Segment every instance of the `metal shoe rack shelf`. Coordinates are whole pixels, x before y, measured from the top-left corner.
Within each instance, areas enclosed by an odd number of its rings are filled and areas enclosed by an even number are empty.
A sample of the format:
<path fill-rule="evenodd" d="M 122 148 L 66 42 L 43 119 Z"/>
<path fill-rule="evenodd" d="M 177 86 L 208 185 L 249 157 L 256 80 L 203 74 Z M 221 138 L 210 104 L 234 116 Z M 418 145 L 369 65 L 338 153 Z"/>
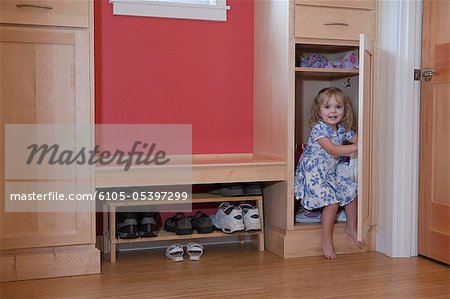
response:
<path fill-rule="evenodd" d="M 207 234 L 199 234 L 195 232 L 189 235 L 177 235 L 171 232 L 166 232 L 162 227 L 160 230 L 157 237 L 130 239 L 120 239 L 116 237 L 116 210 L 118 207 L 150 205 L 148 202 L 134 201 L 119 201 L 109 202 L 105 204 L 107 211 L 109 220 L 108 223 L 108 232 L 104 234 L 109 245 L 111 263 L 116 262 L 116 255 L 117 245 L 124 244 L 145 242 L 166 241 L 192 239 L 216 238 L 221 237 L 239 236 L 239 237 L 243 243 L 245 236 L 255 236 L 257 245 L 259 251 L 264 251 L 264 229 L 263 225 L 264 221 L 263 212 L 263 198 L 261 195 L 257 196 L 250 196 L 228 197 L 218 195 L 214 195 L 206 193 L 200 193 L 192 195 L 192 204 L 201 203 L 241 202 L 242 201 L 255 201 L 255 206 L 258 208 L 261 221 L 261 231 L 253 232 L 236 232 L 231 234 L 227 234 L 217 231 Z"/>

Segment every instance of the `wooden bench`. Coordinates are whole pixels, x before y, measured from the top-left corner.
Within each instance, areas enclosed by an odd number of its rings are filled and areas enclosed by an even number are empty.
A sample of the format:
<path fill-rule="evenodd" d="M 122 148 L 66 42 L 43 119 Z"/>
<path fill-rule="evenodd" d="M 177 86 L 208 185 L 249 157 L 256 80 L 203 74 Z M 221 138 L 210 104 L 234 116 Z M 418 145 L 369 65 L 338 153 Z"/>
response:
<path fill-rule="evenodd" d="M 100 166 L 96 168 L 96 188 L 102 188 L 137 186 L 158 186 L 204 184 L 247 182 L 259 182 L 282 181 L 286 180 L 287 174 L 287 163 L 279 158 L 248 153 L 244 154 L 200 155 L 171 157 L 171 165 L 157 166 L 135 166 L 126 171 L 121 165 L 109 166 Z M 116 262 L 116 248 L 118 244 L 159 241 L 220 237 L 228 237 L 232 235 L 219 232 L 199 235 L 195 233 L 187 236 L 181 236 L 160 230 L 158 237 L 150 238 L 124 240 L 116 238 L 115 215 L 117 207 L 151 204 L 137 201 L 109 201 L 105 206 L 109 220 L 104 217 L 104 228 L 108 228 L 108 233 L 104 232 L 105 241 L 109 241 L 110 261 Z M 226 197 L 207 194 L 195 194 L 192 199 L 192 203 L 198 203 L 232 201 L 255 201 L 255 205 L 259 209 L 262 224 L 264 223 L 263 212 L 263 196 Z M 256 236 L 258 249 L 264 251 L 264 226 L 260 232 L 240 232 L 231 234 L 241 238 L 247 236 Z M 181 173 L 185 175 L 176 175 Z"/>

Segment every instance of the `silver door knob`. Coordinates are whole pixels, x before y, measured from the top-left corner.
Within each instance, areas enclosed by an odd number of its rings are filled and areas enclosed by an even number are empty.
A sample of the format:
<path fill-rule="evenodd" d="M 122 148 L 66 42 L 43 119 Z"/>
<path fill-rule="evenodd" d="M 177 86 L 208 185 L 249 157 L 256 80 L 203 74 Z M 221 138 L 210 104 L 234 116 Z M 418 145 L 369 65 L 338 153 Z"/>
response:
<path fill-rule="evenodd" d="M 435 72 L 433 69 L 427 68 L 426 69 L 425 68 L 423 72 L 422 70 L 422 75 L 427 83 L 428 82 L 432 79 L 432 78 Z"/>

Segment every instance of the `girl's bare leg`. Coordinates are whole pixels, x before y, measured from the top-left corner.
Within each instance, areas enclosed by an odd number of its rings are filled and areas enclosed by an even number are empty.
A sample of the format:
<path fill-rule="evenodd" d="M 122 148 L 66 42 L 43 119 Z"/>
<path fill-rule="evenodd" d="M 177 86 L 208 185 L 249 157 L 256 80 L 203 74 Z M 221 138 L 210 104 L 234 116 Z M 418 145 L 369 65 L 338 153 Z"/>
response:
<path fill-rule="evenodd" d="M 363 241 L 358 241 L 357 238 L 357 198 L 355 198 L 351 203 L 345 206 L 345 210 L 347 218 L 347 221 L 345 231 L 347 235 L 351 237 L 357 247 L 361 249 L 365 246 L 365 242 Z"/>
<path fill-rule="evenodd" d="M 334 225 L 335 217 L 338 208 L 338 204 L 333 204 L 323 208 L 321 217 L 322 221 L 322 246 L 325 258 L 332 260 L 336 259 L 336 255 L 334 250 L 332 237 Z"/>

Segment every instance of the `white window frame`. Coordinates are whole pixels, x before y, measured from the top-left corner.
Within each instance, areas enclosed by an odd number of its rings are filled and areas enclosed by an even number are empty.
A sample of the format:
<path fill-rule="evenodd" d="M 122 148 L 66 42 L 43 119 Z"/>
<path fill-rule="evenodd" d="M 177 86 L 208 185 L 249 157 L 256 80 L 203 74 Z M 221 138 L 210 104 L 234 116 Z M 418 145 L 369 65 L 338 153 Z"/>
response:
<path fill-rule="evenodd" d="M 190 1 L 188 0 L 184 3 L 179 0 L 172 2 L 169 0 L 160 1 L 156 0 L 108 0 L 113 6 L 113 15 L 120 15 L 142 16 L 157 17 L 191 19 L 217 21 L 227 21 L 227 11 L 231 8 L 226 5 L 226 0 L 219 0 L 211 1 L 215 4 L 203 4 L 187 3 Z"/>

